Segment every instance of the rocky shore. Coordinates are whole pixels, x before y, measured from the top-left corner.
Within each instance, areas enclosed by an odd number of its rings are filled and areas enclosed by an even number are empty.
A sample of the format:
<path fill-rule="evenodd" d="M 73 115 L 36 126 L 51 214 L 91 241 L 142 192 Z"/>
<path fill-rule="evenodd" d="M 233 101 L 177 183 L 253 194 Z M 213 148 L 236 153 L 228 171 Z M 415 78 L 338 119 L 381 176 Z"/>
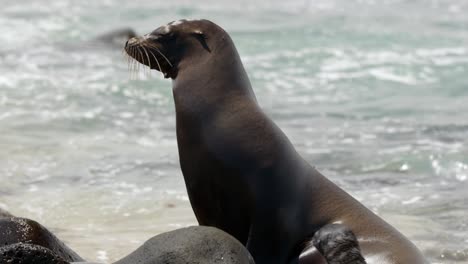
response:
<path fill-rule="evenodd" d="M 210 264 L 255 264 L 246 248 L 238 241 L 227 233 L 213 227 L 193 226 L 172 231 L 154 236 L 137 249 L 113 264 L 154 264 L 158 263 L 175 264 L 205 263 Z M 0 209 L 0 263 L 31 264 L 65 264 L 69 263 L 82 264 L 96 264 L 88 262 L 67 246 L 41 224 L 29 219 L 16 217 L 7 212 Z"/>

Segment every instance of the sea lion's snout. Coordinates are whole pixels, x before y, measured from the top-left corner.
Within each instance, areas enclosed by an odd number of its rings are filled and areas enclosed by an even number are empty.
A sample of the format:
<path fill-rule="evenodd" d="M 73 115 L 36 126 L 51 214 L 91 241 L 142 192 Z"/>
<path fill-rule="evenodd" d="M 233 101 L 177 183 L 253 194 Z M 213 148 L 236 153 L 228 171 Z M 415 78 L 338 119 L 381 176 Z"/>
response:
<path fill-rule="evenodd" d="M 133 37 L 131 38 L 126 42 L 125 47 L 133 46 L 138 45 L 142 42 L 143 38 L 144 37 Z"/>
<path fill-rule="evenodd" d="M 172 71 L 173 65 L 170 59 L 164 54 L 165 52 L 162 45 L 159 43 L 158 38 L 150 34 L 146 34 L 146 35 L 134 37 L 129 39 L 126 43 L 124 48 L 126 53 L 132 58 L 136 61 L 142 64 L 147 66 L 151 69 L 157 70 L 163 73 L 166 78 L 171 77 L 170 72 Z"/>

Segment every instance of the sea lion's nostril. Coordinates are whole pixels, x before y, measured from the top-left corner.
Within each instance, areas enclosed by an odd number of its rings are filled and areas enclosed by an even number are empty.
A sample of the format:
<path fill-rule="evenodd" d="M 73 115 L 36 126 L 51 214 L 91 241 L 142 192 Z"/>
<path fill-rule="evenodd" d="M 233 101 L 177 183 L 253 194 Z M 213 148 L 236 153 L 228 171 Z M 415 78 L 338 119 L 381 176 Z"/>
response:
<path fill-rule="evenodd" d="M 134 38 L 129 39 L 126 44 L 126 46 L 138 44 L 139 43 L 139 39 L 136 37 L 132 37 Z"/>

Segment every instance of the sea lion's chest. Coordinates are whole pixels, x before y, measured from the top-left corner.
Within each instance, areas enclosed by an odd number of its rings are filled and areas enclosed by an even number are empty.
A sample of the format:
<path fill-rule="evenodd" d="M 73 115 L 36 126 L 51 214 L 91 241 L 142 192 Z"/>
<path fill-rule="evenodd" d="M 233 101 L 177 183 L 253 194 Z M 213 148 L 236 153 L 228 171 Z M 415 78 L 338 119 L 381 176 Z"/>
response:
<path fill-rule="evenodd" d="M 220 159 L 217 154 L 211 150 L 207 141 L 210 135 L 205 135 L 198 120 L 193 117 L 178 113 L 177 116 L 177 135 L 180 163 L 184 178 L 189 198 L 193 209 L 199 223 L 205 225 L 218 227 L 234 236 L 241 242 L 246 242 L 249 226 L 249 217 L 251 201 L 249 201 L 248 188 L 243 180 L 245 178 L 240 171 L 233 167 L 226 166 Z"/>

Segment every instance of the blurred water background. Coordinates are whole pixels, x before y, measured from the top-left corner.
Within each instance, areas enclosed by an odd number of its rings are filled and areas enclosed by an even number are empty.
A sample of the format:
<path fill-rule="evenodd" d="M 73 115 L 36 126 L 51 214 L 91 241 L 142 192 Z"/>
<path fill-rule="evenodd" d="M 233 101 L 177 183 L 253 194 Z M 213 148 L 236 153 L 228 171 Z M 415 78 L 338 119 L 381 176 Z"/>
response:
<path fill-rule="evenodd" d="M 140 35 L 178 18 L 207 18 L 223 26 L 234 39 L 261 105 L 286 133 L 303 156 L 331 179 L 408 236 L 433 263 L 468 263 L 468 0 L 288 0 L 237 1 L 217 0 L 186 1 L 124 0 L 91 1 L 53 0 L 18 1 L 0 0 L 0 191 L 0 206 L 15 214 L 37 220 L 51 229 L 86 259 L 109 263 L 127 254 L 153 235 L 196 223 L 188 201 L 178 161 L 171 83 L 156 72 L 146 73 L 142 70 L 138 78 L 132 79 L 120 47 L 90 41 L 99 34 L 119 27 L 133 27 Z"/>

